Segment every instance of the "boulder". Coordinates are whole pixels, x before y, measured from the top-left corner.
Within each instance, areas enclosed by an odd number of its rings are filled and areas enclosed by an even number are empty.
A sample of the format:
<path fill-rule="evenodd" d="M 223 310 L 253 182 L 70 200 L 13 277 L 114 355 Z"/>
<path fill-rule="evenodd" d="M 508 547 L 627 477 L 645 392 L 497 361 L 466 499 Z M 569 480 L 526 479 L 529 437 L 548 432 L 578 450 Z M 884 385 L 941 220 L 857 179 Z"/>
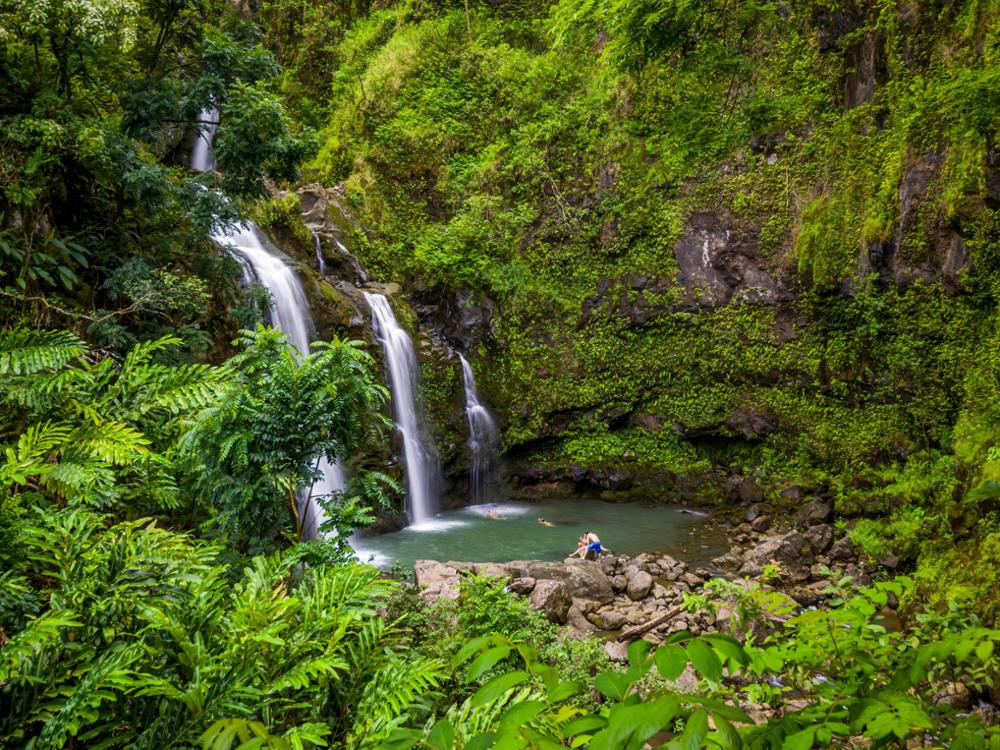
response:
<path fill-rule="evenodd" d="M 653 584 L 652 576 L 644 570 L 632 568 L 626 574 L 627 585 L 626 589 L 628 597 L 634 601 L 645 598 L 649 593 Z"/>
<path fill-rule="evenodd" d="M 800 510 L 798 516 L 798 525 L 804 527 L 809 527 L 827 523 L 832 519 L 833 511 L 832 507 L 828 504 L 819 500 L 812 500 L 804 505 Z"/>
<path fill-rule="evenodd" d="M 536 580 L 528 577 L 520 577 L 512 580 L 507 587 L 511 593 L 522 595 L 527 595 L 531 593 L 536 584 Z"/>
<path fill-rule="evenodd" d="M 604 643 L 604 648 L 609 658 L 613 661 L 623 662 L 627 661 L 628 655 L 628 643 L 611 640 Z"/>
<path fill-rule="evenodd" d="M 574 559 L 562 563 L 533 561 L 515 561 L 506 565 L 512 577 L 526 577 L 535 578 L 539 583 L 543 580 L 563 581 L 570 597 L 593 600 L 602 604 L 610 602 L 614 597 L 611 583 L 598 562 Z"/>
<path fill-rule="evenodd" d="M 543 611 L 550 622 L 562 624 L 566 622 L 572 600 L 566 586 L 562 581 L 552 580 L 537 580 L 529 598 L 530 603 L 533 608 Z"/>
<path fill-rule="evenodd" d="M 705 582 L 703 578 L 693 573 L 689 572 L 682 575 L 681 580 L 693 589 L 702 586 Z"/>
<path fill-rule="evenodd" d="M 755 532 L 762 533 L 770 529 L 772 522 L 770 517 L 766 515 L 762 515 L 755 518 L 751 523 L 751 527 Z"/>
<path fill-rule="evenodd" d="M 829 524 L 822 524 L 813 526 L 804 531 L 803 535 L 816 553 L 822 553 L 829 549 L 833 541 L 834 531 L 833 527 Z"/>
<path fill-rule="evenodd" d="M 612 588 L 615 593 L 620 593 L 626 590 L 627 581 L 624 575 L 615 575 L 610 580 Z"/>
<path fill-rule="evenodd" d="M 606 608 L 588 615 L 587 619 L 599 629 L 607 631 L 613 631 L 622 628 L 626 622 L 626 616 L 622 613 L 614 609 Z"/>
<path fill-rule="evenodd" d="M 593 624 L 589 622 L 583 613 L 575 606 L 571 606 L 568 610 L 565 625 L 569 630 L 569 636 L 580 639 L 585 638 L 594 633 L 598 629 Z"/>
<path fill-rule="evenodd" d="M 857 555 L 853 544 L 848 537 L 843 537 L 835 542 L 829 552 L 829 556 L 832 561 L 847 561 L 852 559 Z"/>
<path fill-rule="evenodd" d="M 793 582 L 806 580 L 809 575 L 809 566 L 811 562 L 811 548 L 805 537 L 798 532 L 792 531 L 785 534 L 765 538 L 762 542 L 748 551 L 745 556 L 745 562 L 739 573 L 744 576 L 759 576 L 766 564 L 773 563 L 780 565 Z"/>
<path fill-rule="evenodd" d="M 430 560 L 417 560 L 414 564 L 414 574 L 416 585 L 420 588 L 426 588 L 438 583 L 445 581 L 457 581 L 459 576 L 458 569 L 448 564 Z"/>
<path fill-rule="evenodd" d="M 572 606 L 579 610 L 582 614 L 586 616 L 596 611 L 602 607 L 601 603 L 592 600 L 576 598 L 572 598 Z"/>

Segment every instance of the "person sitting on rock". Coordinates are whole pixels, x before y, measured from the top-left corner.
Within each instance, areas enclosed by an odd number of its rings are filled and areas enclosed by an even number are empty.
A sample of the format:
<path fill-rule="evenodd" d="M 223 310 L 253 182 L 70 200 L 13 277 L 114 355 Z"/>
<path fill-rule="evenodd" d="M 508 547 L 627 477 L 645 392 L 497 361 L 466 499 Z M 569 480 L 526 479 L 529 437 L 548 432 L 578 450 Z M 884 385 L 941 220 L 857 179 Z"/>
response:
<path fill-rule="evenodd" d="M 578 556 L 584 559 L 593 560 L 597 560 L 603 551 L 599 537 L 593 531 L 589 531 L 580 537 L 578 548 L 570 555 L 571 557 Z"/>

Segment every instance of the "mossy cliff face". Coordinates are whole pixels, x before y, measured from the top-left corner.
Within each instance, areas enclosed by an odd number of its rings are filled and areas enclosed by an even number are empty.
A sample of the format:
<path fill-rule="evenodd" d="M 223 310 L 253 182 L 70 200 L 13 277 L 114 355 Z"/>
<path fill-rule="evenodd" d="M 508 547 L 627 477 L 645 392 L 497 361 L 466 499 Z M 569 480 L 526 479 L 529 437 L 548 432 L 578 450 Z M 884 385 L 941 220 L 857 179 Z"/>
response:
<path fill-rule="evenodd" d="M 670 498 L 753 498 L 795 484 L 834 496 L 840 512 L 892 520 L 901 535 L 886 544 L 913 553 L 916 538 L 974 536 L 984 551 L 996 538 L 972 527 L 991 510 L 960 503 L 964 490 L 998 476 L 997 295 L 1000 288 L 1000 157 L 996 145 L 1000 92 L 997 9 L 990 3 L 633 3 L 391 2 L 341 23 L 337 44 L 326 48 L 331 86 L 324 147 L 311 167 L 311 179 L 341 188 L 360 227 L 353 249 L 372 274 L 401 281 L 426 322 L 461 339 L 479 364 L 483 394 L 500 413 L 508 456 L 525 481 L 599 485 L 612 497 L 634 493 Z M 287 91 L 292 99 L 315 80 L 315 72 L 290 66 Z M 903 523 L 915 507 L 927 510 L 924 521 Z M 280 16 L 284 4 L 275 2 L 264 10 Z"/>

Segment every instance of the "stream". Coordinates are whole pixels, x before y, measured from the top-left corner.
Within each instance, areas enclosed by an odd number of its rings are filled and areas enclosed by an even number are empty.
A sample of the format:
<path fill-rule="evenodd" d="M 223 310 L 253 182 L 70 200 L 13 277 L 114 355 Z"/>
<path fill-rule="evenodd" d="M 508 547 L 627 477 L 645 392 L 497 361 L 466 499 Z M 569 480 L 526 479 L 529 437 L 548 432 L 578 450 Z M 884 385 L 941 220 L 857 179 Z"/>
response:
<path fill-rule="evenodd" d="M 417 559 L 431 559 L 440 561 L 503 562 L 521 559 L 561 561 L 576 548 L 578 538 L 587 531 L 596 531 L 607 550 L 632 556 L 645 552 L 666 553 L 695 567 L 709 566 L 710 560 L 728 551 L 724 532 L 703 513 L 673 506 L 649 506 L 638 503 L 610 503 L 595 499 L 584 498 L 570 500 L 562 499 L 534 502 L 503 502 L 472 506 L 440 513 L 425 521 L 392 533 L 370 536 L 356 535 L 351 541 L 360 559 L 386 570 L 397 564 L 410 568 Z M 492 519 L 488 515 L 493 509 L 500 519 Z M 545 518 L 552 526 L 540 524 L 538 518 Z"/>

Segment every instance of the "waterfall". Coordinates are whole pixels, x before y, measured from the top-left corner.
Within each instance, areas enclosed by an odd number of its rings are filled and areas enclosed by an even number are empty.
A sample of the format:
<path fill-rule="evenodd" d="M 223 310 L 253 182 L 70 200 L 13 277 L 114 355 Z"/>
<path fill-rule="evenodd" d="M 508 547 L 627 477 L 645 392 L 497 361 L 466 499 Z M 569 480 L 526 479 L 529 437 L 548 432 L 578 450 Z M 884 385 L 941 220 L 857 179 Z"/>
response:
<path fill-rule="evenodd" d="M 476 505 L 485 501 L 491 472 L 494 465 L 499 444 L 499 432 L 495 421 L 480 400 L 472 369 L 468 361 L 459 353 L 463 376 L 465 395 L 465 408 L 469 426 L 468 442 L 470 461 L 470 497 Z"/>
<path fill-rule="evenodd" d="M 219 114 L 216 108 L 204 108 L 199 114 L 199 122 L 198 135 L 193 146 L 190 165 L 193 170 L 202 172 L 212 170 L 216 167 L 212 146 L 215 133 L 218 126 Z"/>
<path fill-rule="evenodd" d="M 425 436 L 423 416 L 417 406 L 418 366 L 410 336 L 399 326 L 385 295 L 364 292 L 364 296 L 372 312 L 373 330 L 383 349 L 396 422 L 403 441 L 407 490 L 407 512 L 411 523 L 416 524 L 430 519 L 435 514 L 438 469 L 436 455 Z"/>
<path fill-rule="evenodd" d="M 268 290 L 272 303 L 268 318 L 273 327 L 283 332 L 302 356 L 307 355 L 314 326 L 305 293 L 292 268 L 266 246 L 264 237 L 254 223 L 247 221 L 244 225 L 211 233 L 211 239 L 223 248 L 227 248 L 241 264 L 244 284 L 257 282 Z M 306 538 L 316 537 L 325 515 L 315 498 L 345 489 L 347 482 L 343 468 L 337 463 L 332 464 L 324 457 L 319 458 L 316 468 L 323 475 L 314 484 L 309 492 L 303 494 L 300 506 L 302 535 Z M 213 167 L 214 161 L 211 149 L 216 123 L 213 123 L 199 134 L 192 151 L 191 168 L 202 172 Z M 210 119 L 217 119 L 217 112 L 204 110 L 202 115 Z"/>
<path fill-rule="evenodd" d="M 318 233 L 312 230 L 312 235 L 315 253 L 318 265 L 318 270 L 321 275 L 325 276 L 326 272 L 326 266 L 322 251 L 321 240 Z"/>

